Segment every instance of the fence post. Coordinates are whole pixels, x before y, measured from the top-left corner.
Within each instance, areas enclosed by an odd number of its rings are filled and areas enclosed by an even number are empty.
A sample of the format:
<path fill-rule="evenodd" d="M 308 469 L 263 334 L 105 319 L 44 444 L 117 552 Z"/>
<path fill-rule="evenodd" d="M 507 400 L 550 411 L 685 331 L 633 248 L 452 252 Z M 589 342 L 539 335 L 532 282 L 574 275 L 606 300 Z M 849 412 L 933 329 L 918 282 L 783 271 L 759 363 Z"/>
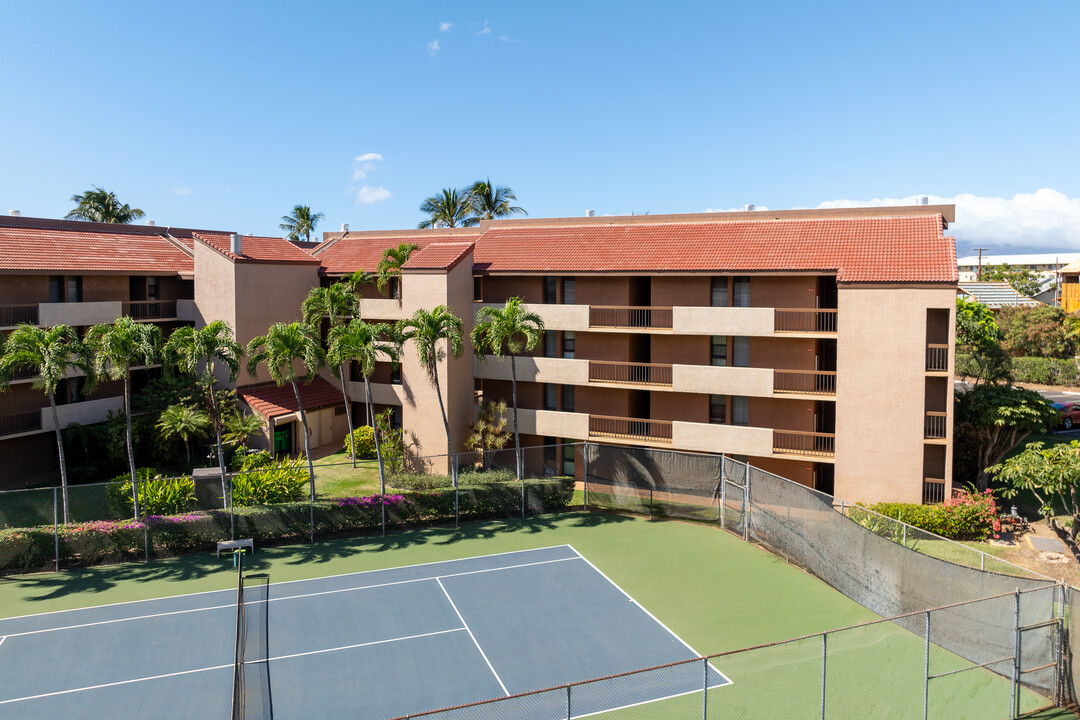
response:
<path fill-rule="evenodd" d="M 1057 648 L 1057 664 L 1055 686 L 1055 703 L 1060 706 L 1065 703 L 1064 690 L 1066 679 L 1065 673 L 1066 669 L 1065 660 L 1065 645 L 1067 629 L 1065 622 L 1068 597 L 1068 589 L 1063 579 L 1059 585 L 1060 593 L 1060 604 L 1056 614 L 1059 620 L 1056 640 Z"/>
<path fill-rule="evenodd" d="M 233 475 L 229 473 L 228 480 L 228 488 L 227 486 L 228 495 L 226 499 L 229 505 L 230 519 L 230 540 L 235 540 L 235 517 L 233 491 Z M 193 478 L 193 485 L 194 483 L 194 476 Z"/>
<path fill-rule="evenodd" d="M 459 527 L 459 494 L 458 485 L 457 462 L 457 457 L 456 453 L 452 453 L 448 456 L 451 463 L 451 475 L 454 494 L 455 514 L 455 527 Z"/>
<path fill-rule="evenodd" d="M 822 664 L 821 687 L 821 720 L 825 720 L 826 716 L 826 698 L 827 676 L 827 639 L 828 633 L 822 633 Z"/>
<path fill-rule="evenodd" d="M 57 489 L 54 485 L 53 492 L 54 546 L 54 555 L 56 572 L 60 572 L 59 534 L 58 536 L 58 506 Z"/>
<path fill-rule="evenodd" d="M 702 715 L 702 720 L 707 720 L 707 702 L 708 680 L 708 657 L 702 657 L 703 667 L 703 692 Z"/>
<path fill-rule="evenodd" d="M 906 549 L 907 543 L 907 526 L 905 522 L 902 526 L 902 544 Z"/>
<path fill-rule="evenodd" d="M 587 511 L 588 507 L 589 458 L 589 444 L 586 440 L 583 447 L 583 471 L 584 489 L 583 510 Z"/>
<path fill-rule="evenodd" d="M 749 542 L 750 510 L 750 501 L 751 483 L 750 468 L 748 463 L 744 463 L 744 484 L 743 523 L 743 536 L 744 542 Z"/>
<path fill-rule="evenodd" d="M 144 560 L 147 564 L 150 559 L 150 542 L 148 518 L 145 502 L 139 504 L 142 511 L 142 520 L 144 527 L 144 549 L 145 553 Z"/>
<path fill-rule="evenodd" d="M 1020 634 L 1020 591 L 1017 587 L 1014 592 L 1014 626 L 1012 687 L 1011 691 L 1009 719 L 1016 718 L 1018 714 L 1018 690 L 1020 671 L 1020 643 L 1021 639 Z"/>
<path fill-rule="evenodd" d="M 924 667 L 924 720 L 928 720 L 929 698 L 930 664 L 930 633 L 931 611 L 927 610 L 925 614 L 925 644 Z"/>
<path fill-rule="evenodd" d="M 526 499 L 525 480 L 523 470 L 523 464 L 520 458 L 515 457 L 516 470 L 520 485 L 521 518 L 525 520 L 526 514 Z M 561 445 L 557 445 L 557 448 L 560 453 L 558 457 L 557 463 L 561 463 Z"/>
<path fill-rule="evenodd" d="M 719 517 L 721 529 L 726 529 L 725 515 L 726 497 L 726 457 L 721 454 L 721 469 L 720 492 L 720 502 Z"/>
<path fill-rule="evenodd" d="M 571 707 L 571 685 L 568 684 L 566 687 L 566 716 L 567 720 L 572 720 Z"/>

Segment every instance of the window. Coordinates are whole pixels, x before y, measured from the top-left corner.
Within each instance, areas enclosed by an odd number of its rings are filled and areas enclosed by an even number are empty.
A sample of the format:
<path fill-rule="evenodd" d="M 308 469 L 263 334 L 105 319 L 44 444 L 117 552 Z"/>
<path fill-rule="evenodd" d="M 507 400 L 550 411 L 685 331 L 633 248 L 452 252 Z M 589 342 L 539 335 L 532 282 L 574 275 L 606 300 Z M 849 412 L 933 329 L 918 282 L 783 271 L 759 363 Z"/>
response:
<path fill-rule="evenodd" d="M 727 420 L 727 396 L 723 395 L 710 395 L 709 416 L 709 422 L 713 424 L 726 424 Z"/>
<path fill-rule="evenodd" d="M 389 279 L 389 298 L 394 299 L 401 299 L 401 284 L 400 277 L 394 276 Z"/>
<path fill-rule="evenodd" d="M 50 276 L 49 281 L 49 302 L 53 303 L 70 302 L 82 302 L 82 278 L 79 276 Z"/>
<path fill-rule="evenodd" d="M 744 336 L 737 336 L 733 338 L 733 366 L 738 367 L 749 367 L 749 338 Z"/>
<path fill-rule="evenodd" d="M 553 411 L 557 410 L 557 385 L 549 384 L 543 384 L 543 410 Z"/>
<path fill-rule="evenodd" d="M 732 424 L 745 426 L 749 424 L 749 398 L 745 396 L 732 396 Z"/>
<path fill-rule="evenodd" d="M 563 281 L 562 304 L 575 304 L 576 292 L 575 283 L 575 279 L 571 277 L 572 278 L 564 278 Z"/>
<path fill-rule="evenodd" d="M 474 280 L 474 302 L 483 302 L 483 278 L 475 275 Z"/>
<path fill-rule="evenodd" d="M 147 279 L 147 300 L 151 301 L 155 301 L 159 300 L 159 278 L 156 276 L 149 276 Z"/>
<path fill-rule="evenodd" d="M 575 387 L 572 385 L 564 385 L 562 388 L 562 412 L 575 412 Z"/>
<path fill-rule="evenodd" d="M 82 390 L 83 390 L 84 378 L 78 377 L 66 379 L 66 403 L 76 403 L 81 402 L 84 398 Z"/>
<path fill-rule="evenodd" d="M 563 332 L 562 353 L 562 357 L 565 358 L 571 359 L 575 357 L 576 334 L 573 332 Z"/>
<path fill-rule="evenodd" d="M 543 302 L 546 304 L 557 304 L 557 278 L 549 276 L 550 277 L 544 277 L 543 296 Z"/>
<path fill-rule="evenodd" d="M 50 276 L 49 281 L 49 303 L 59 303 L 64 302 L 64 276 Z"/>
<path fill-rule="evenodd" d="M 736 277 L 734 280 L 733 307 L 750 307 L 750 277 Z"/>
<path fill-rule="evenodd" d="M 711 341 L 711 365 L 716 366 L 726 366 L 728 363 L 728 336 L 712 336 Z"/>
<path fill-rule="evenodd" d="M 544 475 L 553 475 L 557 473 L 558 450 L 557 439 L 553 437 L 543 437 L 543 451 Z"/>
<path fill-rule="evenodd" d="M 713 277 L 711 280 L 711 307 L 726 307 L 729 305 L 728 296 L 728 277 Z"/>
<path fill-rule="evenodd" d="M 66 295 L 65 302 L 82 302 L 82 278 L 79 276 L 69 276 L 66 280 Z"/>
<path fill-rule="evenodd" d="M 562 448 L 562 473 L 564 476 L 573 477 L 575 473 L 574 464 L 575 447 L 571 444 L 564 444 Z"/>
<path fill-rule="evenodd" d="M 544 357 L 553 358 L 559 357 L 558 333 L 554 331 L 544 331 Z"/>
<path fill-rule="evenodd" d="M 400 407 L 394 406 L 389 407 L 390 413 L 390 425 L 393 430 L 402 430 L 402 412 Z"/>
<path fill-rule="evenodd" d="M 390 371 L 390 380 L 391 384 L 395 384 L 399 385 L 403 383 L 402 382 L 401 366 L 397 364 L 392 364 Z"/>

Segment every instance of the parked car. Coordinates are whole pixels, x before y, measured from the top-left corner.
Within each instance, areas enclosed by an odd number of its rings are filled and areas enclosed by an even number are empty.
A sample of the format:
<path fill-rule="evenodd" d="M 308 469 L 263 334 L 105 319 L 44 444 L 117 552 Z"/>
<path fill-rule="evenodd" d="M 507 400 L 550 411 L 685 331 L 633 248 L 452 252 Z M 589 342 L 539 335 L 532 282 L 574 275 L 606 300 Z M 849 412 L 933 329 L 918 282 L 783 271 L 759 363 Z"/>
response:
<path fill-rule="evenodd" d="M 1076 426 L 1080 426 L 1080 404 L 1066 403 L 1060 403 L 1056 402 L 1052 403 L 1053 407 L 1061 413 L 1062 419 L 1062 427 L 1066 430 L 1071 430 Z"/>

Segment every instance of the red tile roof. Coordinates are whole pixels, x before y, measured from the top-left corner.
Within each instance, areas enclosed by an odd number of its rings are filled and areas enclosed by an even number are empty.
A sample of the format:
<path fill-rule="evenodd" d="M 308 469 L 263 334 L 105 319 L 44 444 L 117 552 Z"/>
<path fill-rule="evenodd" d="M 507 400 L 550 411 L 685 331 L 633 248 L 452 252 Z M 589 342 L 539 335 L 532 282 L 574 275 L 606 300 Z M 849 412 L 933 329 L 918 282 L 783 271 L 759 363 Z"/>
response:
<path fill-rule="evenodd" d="M 316 264 L 320 262 L 306 251 L 281 237 L 242 236 L 241 255 L 237 255 L 231 252 L 231 234 L 221 234 L 196 232 L 194 237 L 219 253 L 237 262 L 251 262 L 301 264 Z"/>
<path fill-rule="evenodd" d="M 236 390 L 238 397 L 249 405 L 253 411 L 267 418 L 271 418 L 298 412 L 298 407 L 292 385 L 259 384 L 240 387 Z M 305 412 L 344 403 L 341 391 L 321 377 L 316 377 L 313 381 L 299 386 Z"/>
<path fill-rule="evenodd" d="M 128 226 L 60 221 L 50 228 L 0 222 L 0 271 L 101 272 L 165 275 L 194 272 L 193 259 L 175 244 L 164 237 L 165 228 L 140 228 L 136 231 Z"/>
<path fill-rule="evenodd" d="M 412 254 L 409 259 L 401 268 L 407 270 L 448 270 L 452 268 L 472 251 L 475 244 L 471 242 L 440 242 L 427 245 Z"/>

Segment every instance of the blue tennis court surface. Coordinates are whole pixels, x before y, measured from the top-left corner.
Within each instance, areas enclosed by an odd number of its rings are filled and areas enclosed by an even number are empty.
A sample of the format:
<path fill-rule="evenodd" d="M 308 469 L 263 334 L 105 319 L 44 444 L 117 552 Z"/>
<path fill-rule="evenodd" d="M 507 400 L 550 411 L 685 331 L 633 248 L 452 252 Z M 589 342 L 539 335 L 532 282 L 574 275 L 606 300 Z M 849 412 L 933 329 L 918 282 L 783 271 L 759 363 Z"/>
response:
<path fill-rule="evenodd" d="M 515 694 L 695 658 L 697 654 L 568 545 L 460 560 L 276 584 L 253 574 L 246 579 L 246 717 L 285 720 L 319 717 L 377 720 Z M 203 718 L 228 716 L 232 683 L 236 609 L 236 591 L 220 591 L 0 620 L 0 718 L 97 718 L 104 717 Z M 731 682 L 713 667 L 692 663 L 632 678 L 590 685 L 576 703 L 575 717 L 701 690 L 704 681 L 714 688 Z M 565 717 L 565 703 L 551 693 L 532 697 L 520 717 Z"/>

